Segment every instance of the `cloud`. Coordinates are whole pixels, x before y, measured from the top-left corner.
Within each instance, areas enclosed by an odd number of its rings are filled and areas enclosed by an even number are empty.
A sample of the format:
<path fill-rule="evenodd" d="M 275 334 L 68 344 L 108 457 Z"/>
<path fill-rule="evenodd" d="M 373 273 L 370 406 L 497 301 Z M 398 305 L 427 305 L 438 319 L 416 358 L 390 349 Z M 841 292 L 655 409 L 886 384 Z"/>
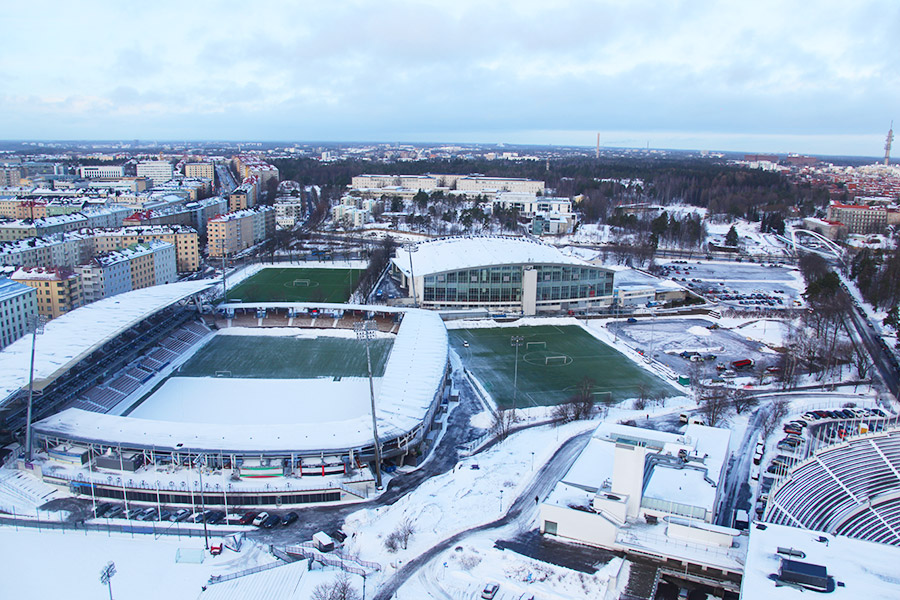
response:
<path fill-rule="evenodd" d="M 863 136 L 884 131 L 900 91 L 900 5 L 891 1 L 798 3 L 769 0 L 742 4 L 726 1 L 636 2 L 458 2 L 233 3 L 133 4 L 90 5 L 45 3 L 9 6 L 0 31 L 7 43 L 0 57 L 1 105 L 9 119 L 6 136 L 104 138 L 116 136 L 155 138 L 178 131 L 177 137 L 368 139 L 405 135 L 459 140 L 458 134 L 526 137 L 529 130 L 544 143 L 552 132 L 606 130 L 684 133 L 719 142 L 723 134 L 751 142 L 761 136 L 808 136 L 810 143 L 821 144 L 821 136 Z"/>

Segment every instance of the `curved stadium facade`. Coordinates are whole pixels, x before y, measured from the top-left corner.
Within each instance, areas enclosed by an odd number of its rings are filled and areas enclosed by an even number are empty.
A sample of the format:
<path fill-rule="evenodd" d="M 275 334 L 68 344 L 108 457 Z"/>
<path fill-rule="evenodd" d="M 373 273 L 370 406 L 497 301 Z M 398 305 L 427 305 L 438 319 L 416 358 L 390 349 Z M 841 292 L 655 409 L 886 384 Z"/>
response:
<path fill-rule="evenodd" d="M 613 299 L 613 271 L 564 254 L 556 248 L 539 242 L 513 238 L 487 236 L 442 239 L 418 244 L 412 252 L 400 247 L 392 261 L 392 274 L 411 295 L 414 291 L 419 306 L 432 309 L 486 309 L 496 312 L 520 313 L 524 315 L 571 310 L 582 310 L 611 304 Z"/>

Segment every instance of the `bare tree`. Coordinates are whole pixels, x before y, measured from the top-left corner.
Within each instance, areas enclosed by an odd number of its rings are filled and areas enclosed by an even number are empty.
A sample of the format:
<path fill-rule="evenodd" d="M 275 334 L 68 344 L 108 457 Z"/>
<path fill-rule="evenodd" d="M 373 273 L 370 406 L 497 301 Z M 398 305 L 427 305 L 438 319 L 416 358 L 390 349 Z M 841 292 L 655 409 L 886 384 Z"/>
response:
<path fill-rule="evenodd" d="M 505 439 L 508 435 L 512 426 L 516 421 L 515 412 L 510 409 L 506 410 L 499 410 L 494 413 L 490 431 L 495 435 L 501 439 Z"/>
<path fill-rule="evenodd" d="M 751 408 L 758 403 L 758 399 L 742 388 L 732 390 L 731 395 L 731 407 L 734 408 L 737 414 L 742 414 L 743 411 Z"/>
<path fill-rule="evenodd" d="M 360 600 L 361 596 L 358 590 L 352 585 L 350 575 L 345 572 L 341 572 L 333 582 L 320 584 L 313 589 L 311 596 L 311 600 Z"/>
<path fill-rule="evenodd" d="M 788 401 L 783 398 L 777 398 L 772 401 L 767 410 L 761 424 L 761 431 L 763 440 L 768 439 L 777 429 L 782 420 L 789 414 L 789 406 Z"/>
<path fill-rule="evenodd" d="M 698 403 L 699 407 L 699 412 L 704 416 L 706 424 L 714 427 L 723 422 L 731 407 L 729 396 L 727 389 L 721 386 L 709 386 L 701 389 Z"/>
<path fill-rule="evenodd" d="M 855 346 L 851 357 L 859 379 L 865 379 L 867 376 L 869 371 L 873 365 L 868 353 L 862 348 L 858 346 Z"/>

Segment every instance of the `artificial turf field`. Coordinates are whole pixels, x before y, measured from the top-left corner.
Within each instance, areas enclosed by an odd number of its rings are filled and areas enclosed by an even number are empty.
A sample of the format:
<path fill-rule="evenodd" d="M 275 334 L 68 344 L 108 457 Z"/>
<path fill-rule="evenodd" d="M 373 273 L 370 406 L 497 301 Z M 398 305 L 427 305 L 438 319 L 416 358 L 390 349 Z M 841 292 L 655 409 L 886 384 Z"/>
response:
<path fill-rule="evenodd" d="M 360 269 L 300 268 L 267 268 L 250 277 L 229 291 L 227 296 L 229 300 L 239 299 L 245 302 L 318 302 L 343 303 L 347 301 L 357 285 L 361 273 Z"/>
<path fill-rule="evenodd" d="M 570 398 L 585 376 L 595 381 L 594 390 L 598 401 L 613 403 L 639 396 L 643 385 L 646 397 L 675 395 L 676 391 L 662 380 L 636 365 L 622 354 L 595 338 L 578 326 L 528 326 L 530 327 L 450 330 L 451 343 L 465 365 L 485 387 L 500 407 L 511 407 L 513 402 L 515 355 L 515 349 L 511 344 L 511 336 L 524 336 L 523 344 L 519 350 L 517 407 L 560 404 Z M 464 347 L 463 341 L 467 341 L 470 347 Z"/>
<path fill-rule="evenodd" d="M 218 335 L 214 337 L 190 359 L 174 375 L 192 377 L 228 376 L 236 378 L 272 378 L 367 377 L 365 345 L 356 340 L 340 338 L 319 338 L 315 339 L 287 337 Z M 375 339 L 370 342 L 373 376 L 382 377 L 387 357 L 393 344 L 393 339 Z"/>

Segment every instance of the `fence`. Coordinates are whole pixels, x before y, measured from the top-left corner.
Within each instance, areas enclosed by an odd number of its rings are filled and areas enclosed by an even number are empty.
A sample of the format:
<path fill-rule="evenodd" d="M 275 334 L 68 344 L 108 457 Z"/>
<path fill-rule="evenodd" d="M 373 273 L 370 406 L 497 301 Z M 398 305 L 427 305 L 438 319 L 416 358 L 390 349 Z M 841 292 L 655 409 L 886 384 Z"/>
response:
<path fill-rule="evenodd" d="M 223 575 L 211 575 L 208 581 L 209 584 L 216 584 L 272 569 L 277 567 L 284 566 L 292 563 L 288 562 L 274 562 Z"/>
<path fill-rule="evenodd" d="M 62 531 L 65 535 L 66 531 L 77 533 L 83 532 L 86 536 L 88 531 L 112 533 L 122 533 L 134 535 L 152 535 L 157 538 L 164 535 L 189 538 L 204 537 L 203 526 L 198 524 L 195 528 L 188 524 L 181 523 L 149 522 L 139 525 L 130 522 L 122 523 L 115 523 L 107 519 L 103 522 L 69 521 L 41 521 L 38 513 L 35 518 L 12 515 L 0 515 L 0 525 L 37 529 L 39 531 L 45 529 Z M 217 537 L 243 532 L 239 529 L 224 529 L 219 526 L 208 525 L 208 535 Z"/>

